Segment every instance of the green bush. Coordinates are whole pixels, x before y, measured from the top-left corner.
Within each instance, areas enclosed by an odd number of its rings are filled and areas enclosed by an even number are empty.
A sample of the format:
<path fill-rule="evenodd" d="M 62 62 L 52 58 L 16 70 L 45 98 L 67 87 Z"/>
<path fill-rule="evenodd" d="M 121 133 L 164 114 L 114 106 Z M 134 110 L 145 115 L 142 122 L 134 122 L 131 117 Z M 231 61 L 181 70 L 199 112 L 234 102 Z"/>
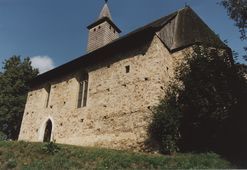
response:
<path fill-rule="evenodd" d="M 59 151 L 60 149 L 60 147 L 54 142 L 51 142 L 43 144 L 42 149 L 42 151 L 48 154 L 52 154 L 53 155 Z"/>
<path fill-rule="evenodd" d="M 153 120 L 149 128 L 149 132 L 151 136 L 151 138 L 158 142 L 160 146 L 160 150 L 163 154 L 164 153 L 172 154 L 178 151 L 179 151 L 178 144 L 178 142 L 180 138 L 179 129 L 180 125 L 180 121 L 182 114 L 177 105 L 176 107 L 176 98 L 175 91 L 169 91 L 165 99 L 161 100 L 160 104 L 157 106 L 153 108 L 154 115 Z"/>
<path fill-rule="evenodd" d="M 12 169 L 16 167 L 17 165 L 17 163 L 15 159 L 12 159 L 8 160 L 8 162 L 6 164 L 7 169 Z"/>
<path fill-rule="evenodd" d="M 6 135 L 2 132 L 0 130 L 0 141 L 4 141 L 7 140 L 7 135 Z"/>

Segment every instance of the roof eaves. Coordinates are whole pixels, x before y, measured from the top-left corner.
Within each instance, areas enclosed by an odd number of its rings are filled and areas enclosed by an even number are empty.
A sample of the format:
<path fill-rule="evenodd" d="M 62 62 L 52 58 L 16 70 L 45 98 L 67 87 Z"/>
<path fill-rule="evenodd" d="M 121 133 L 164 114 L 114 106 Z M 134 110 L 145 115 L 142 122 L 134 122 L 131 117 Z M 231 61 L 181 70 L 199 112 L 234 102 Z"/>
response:
<path fill-rule="evenodd" d="M 86 60 L 87 59 L 92 62 L 94 60 L 89 60 L 89 58 L 93 58 L 92 57 L 102 53 L 110 48 L 113 50 L 116 49 L 111 47 L 115 46 L 124 41 L 128 41 L 129 39 L 137 37 L 140 38 L 145 38 L 152 37 L 155 33 L 155 32 L 166 24 L 171 20 L 177 15 L 177 11 L 167 16 L 161 18 L 151 23 L 137 29 L 113 41 L 108 44 L 93 51 L 77 58 L 71 61 L 53 69 L 40 75 L 39 75 L 30 82 L 30 85 L 36 85 L 35 81 L 39 81 L 46 80 L 47 77 L 51 77 L 47 79 L 51 79 L 58 76 L 57 74 L 62 74 L 62 75 L 72 71 L 73 70 L 69 70 L 73 64 L 73 69 L 77 68 L 80 65 L 87 65 L 87 63 L 81 63 L 81 62 Z M 96 22 L 103 22 L 100 20 L 107 20 L 112 21 L 105 17 L 88 26 L 88 28 L 92 27 L 93 24 L 96 24 Z M 139 34 L 142 35 L 146 35 L 144 36 L 138 36 Z"/>
<path fill-rule="evenodd" d="M 54 69 L 39 75 L 30 82 L 31 87 L 32 86 L 38 84 L 35 82 L 43 82 L 54 78 L 58 78 L 59 76 L 74 72 L 75 69 L 79 68 L 86 67 L 95 63 L 100 60 L 107 59 L 105 58 L 101 58 L 97 56 L 105 56 L 109 57 L 113 55 L 118 49 L 125 48 L 123 49 L 131 48 L 135 48 L 135 47 L 134 43 L 141 44 L 139 43 L 143 43 L 147 42 L 143 40 L 136 42 L 135 41 L 135 40 L 142 39 L 149 39 L 153 36 L 154 30 L 150 28 L 151 29 L 144 29 L 136 32 L 132 32 L 104 46 L 84 55 L 73 60 L 58 67 Z M 125 43 L 127 42 L 132 42 L 130 43 Z M 120 45 L 123 44 L 125 45 Z"/>
<path fill-rule="evenodd" d="M 88 26 L 86 27 L 89 29 L 90 29 L 104 22 L 105 21 L 106 21 L 112 25 L 118 33 L 121 33 L 121 31 L 112 21 L 112 20 L 107 17 L 102 17 L 104 18 L 101 18 Z"/>

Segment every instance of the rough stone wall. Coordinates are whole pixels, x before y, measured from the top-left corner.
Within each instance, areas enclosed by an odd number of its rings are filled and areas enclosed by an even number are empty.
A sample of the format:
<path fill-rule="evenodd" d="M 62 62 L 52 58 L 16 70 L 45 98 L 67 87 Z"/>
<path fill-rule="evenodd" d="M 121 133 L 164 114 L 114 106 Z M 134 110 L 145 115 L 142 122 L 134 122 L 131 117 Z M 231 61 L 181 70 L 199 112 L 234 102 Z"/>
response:
<path fill-rule="evenodd" d="M 77 101 L 79 88 L 79 84 L 76 78 L 78 72 L 67 76 L 53 82 L 51 89 L 49 107 L 45 108 L 45 102 L 47 97 L 47 93 L 44 89 L 44 84 L 29 92 L 22 124 L 20 133 L 19 140 L 33 141 L 37 142 L 43 140 L 45 124 L 49 118 L 53 122 L 52 137 L 57 143 L 61 143 L 85 146 L 95 146 L 119 149 L 130 149 L 138 151 L 145 149 L 144 143 L 147 138 L 147 129 L 152 117 L 152 112 L 148 109 L 159 102 L 160 97 L 164 95 L 162 92 L 172 75 L 174 57 L 182 55 L 181 51 L 172 55 L 164 46 L 157 36 L 154 36 L 152 42 L 136 50 L 114 56 L 112 60 L 99 64 L 87 69 L 89 73 L 89 78 L 88 99 L 87 106 L 82 108 L 77 108 Z M 130 66 L 130 72 L 126 73 L 126 66 Z"/>
<path fill-rule="evenodd" d="M 87 51 L 90 52 L 101 47 L 118 38 L 119 38 L 119 35 L 117 31 L 106 21 L 89 30 L 89 34 L 88 43 Z"/>

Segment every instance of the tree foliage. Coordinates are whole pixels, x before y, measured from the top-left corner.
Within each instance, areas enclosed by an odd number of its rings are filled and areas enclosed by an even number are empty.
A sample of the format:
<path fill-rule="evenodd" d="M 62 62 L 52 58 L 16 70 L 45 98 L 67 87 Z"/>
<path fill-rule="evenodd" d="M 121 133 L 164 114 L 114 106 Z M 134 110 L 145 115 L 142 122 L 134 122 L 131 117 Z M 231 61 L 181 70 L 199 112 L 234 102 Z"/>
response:
<path fill-rule="evenodd" d="M 228 15 L 231 19 L 235 21 L 235 25 L 238 27 L 241 34 L 241 39 L 247 39 L 246 33 L 247 23 L 247 1 L 245 0 L 223 0 L 219 3 L 222 5 L 227 9 Z"/>
<path fill-rule="evenodd" d="M 235 24 L 238 28 L 241 34 L 241 36 L 240 38 L 244 41 L 246 41 L 247 39 L 246 31 L 247 25 L 247 0 L 221 0 L 220 3 L 220 4 L 226 8 L 228 15 L 235 23 Z M 247 46 L 245 46 L 244 49 L 246 53 L 243 57 L 247 62 Z"/>
<path fill-rule="evenodd" d="M 20 127 L 25 104 L 28 90 L 29 90 L 28 82 L 32 79 L 38 74 L 38 70 L 32 68 L 30 58 L 25 58 L 22 62 L 19 56 L 14 56 L 4 62 L 3 71 L 0 75 L 0 131 L 6 134 L 8 138 L 13 139 L 17 139 L 18 137 Z"/>
<path fill-rule="evenodd" d="M 161 147 L 160 146 L 160 151 L 163 153 L 167 153 L 171 154 L 176 152 L 179 151 L 178 142 L 181 138 L 179 128 L 181 125 L 181 121 L 182 115 L 180 109 L 177 104 L 177 97 L 178 91 L 176 90 L 180 90 L 175 86 L 170 86 L 166 91 L 167 94 L 165 98 L 161 100 L 159 105 L 158 106 L 153 108 L 154 115 L 152 123 L 150 124 L 149 131 L 151 138 L 156 140 Z"/>
<path fill-rule="evenodd" d="M 238 122 L 241 118 L 247 120 L 244 111 L 245 103 L 247 100 L 247 82 L 243 75 L 244 75 L 243 70 L 239 69 L 239 65 L 234 65 L 231 59 L 231 57 L 221 50 L 199 46 L 195 46 L 192 54 L 186 54 L 185 61 L 178 65 L 175 71 L 175 79 L 170 84 L 166 91 L 166 96 L 154 110 L 154 118 L 152 123 L 150 126 L 150 134 L 152 138 L 156 139 L 159 143 L 163 152 L 169 153 L 179 149 L 185 151 L 204 151 L 224 149 L 222 143 L 226 143 L 225 139 L 229 137 L 228 135 L 233 133 L 233 126 L 238 124 L 238 132 L 241 128 L 242 135 L 247 135 L 246 130 L 244 132 L 245 125 L 243 120 L 242 123 Z"/>

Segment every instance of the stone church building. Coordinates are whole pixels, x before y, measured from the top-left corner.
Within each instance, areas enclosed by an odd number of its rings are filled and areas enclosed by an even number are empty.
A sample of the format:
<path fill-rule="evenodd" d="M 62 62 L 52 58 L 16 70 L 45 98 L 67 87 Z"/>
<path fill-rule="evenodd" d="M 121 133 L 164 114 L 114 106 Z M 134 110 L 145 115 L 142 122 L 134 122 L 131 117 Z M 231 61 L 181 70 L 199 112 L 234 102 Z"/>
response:
<path fill-rule="evenodd" d="M 55 140 L 58 143 L 86 146 L 92 146 L 122 149 L 143 150 L 148 136 L 147 129 L 152 117 L 152 113 L 150 109 L 157 104 L 162 96 L 164 96 L 164 91 L 169 81 L 173 76 L 173 69 L 176 64 L 185 55 L 184 52 L 192 50 L 192 45 L 197 44 L 212 44 L 216 42 L 225 46 L 224 44 L 216 35 L 200 18 L 189 6 L 161 18 L 126 35 L 120 37 L 121 30 L 115 24 L 112 19 L 107 3 L 105 3 L 98 19 L 87 27 L 89 31 L 87 51 L 87 54 L 49 71 L 38 76 L 30 82 L 31 90 L 28 95 L 19 136 L 19 140 L 38 142 Z"/>

